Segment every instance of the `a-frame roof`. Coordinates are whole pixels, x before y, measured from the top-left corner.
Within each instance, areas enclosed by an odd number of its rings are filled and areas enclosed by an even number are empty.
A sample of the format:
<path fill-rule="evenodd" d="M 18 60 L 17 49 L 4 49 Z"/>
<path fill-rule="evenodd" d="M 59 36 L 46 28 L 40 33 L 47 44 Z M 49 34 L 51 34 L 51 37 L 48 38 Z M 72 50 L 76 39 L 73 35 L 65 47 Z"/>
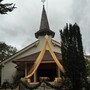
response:
<path fill-rule="evenodd" d="M 18 51 L 18 52 L 7 59 L 2 62 L 3 63 L 5 64 L 6 63 L 12 60 L 16 57 L 20 55 L 24 52 L 35 46 L 37 46 L 39 44 L 39 40 L 36 41 L 22 49 L 23 50 Z M 60 49 L 61 45 L 59 42 L 58 42 L 52 39 L 51 41 L 53 45 L 58 46 Z M 58 58 L 59 58 L 57 54 L 59 53 L 55 52 L 57 57 Z M 18 60 L 22 60 L 20 59 L 22 58 L 18 59 Z M 39 53 L 38 51 L 36 54 Z M 35 54 L 34 52 L 33 54 Z M 28 57 L 28 56 L 27 55 L 27 57 Z M 34 60 L 34 59 L 33 58 L 33 60 Z"/>
<path fill-rule="evenodd" d="M 35 53 L 22 58 L 15 60 L 12 61 L 15 63 L 21 62 L 19 63 L 28 62 L 33 62 L 34 63 L 38 56 L 39 56 L 40 52 L 37 52 Z M 53 59 L 49 51 L 47 49 L 44 55 L 43 60 L 44 61 L 48 61 L 46 60 L 50 61 L 53 61 Z M 55 52 L 54 52 L 58 60 L 61 60 L 62 58 L 61 53 Z"/>

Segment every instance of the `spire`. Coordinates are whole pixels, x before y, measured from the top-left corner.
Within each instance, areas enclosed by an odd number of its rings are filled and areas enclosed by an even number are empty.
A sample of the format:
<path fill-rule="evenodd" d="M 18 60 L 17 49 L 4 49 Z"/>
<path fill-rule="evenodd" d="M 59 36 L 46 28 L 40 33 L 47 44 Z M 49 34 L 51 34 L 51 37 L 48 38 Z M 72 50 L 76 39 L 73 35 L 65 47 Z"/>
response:
<path fill-rule="evenodd" d="M 49 26 L 49 25 L 46 13 L 44 5 L 43 6 L 42 14 L 40 26 L 40 30 L 45 29 L 50 29 Z"/>
<path fill-rule="evenodd" d="M 35 34 L 35 37 L 38 38 L 38 36 L 45 36 L 47 33 L 47 35 L 51 35 L 53 38 L 55 34 L 52 30 L 51 32 L 48 21 L 47 16 L 44 5 L 43 3 L 43 7 L 41 19 L 40 27 L 39 32 L 38 30 Z"/>

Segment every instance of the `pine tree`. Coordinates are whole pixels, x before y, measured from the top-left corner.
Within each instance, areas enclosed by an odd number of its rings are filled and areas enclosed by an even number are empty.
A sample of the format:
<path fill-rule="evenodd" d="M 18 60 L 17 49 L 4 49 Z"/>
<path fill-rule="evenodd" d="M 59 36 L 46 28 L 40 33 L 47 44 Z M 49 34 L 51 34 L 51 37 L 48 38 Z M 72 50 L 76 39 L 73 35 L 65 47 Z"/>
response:
<path fill-rule="evenodd" d="M 73 25 L 70 24 L 68 28 L 68 23 L 66 26 L 62 32 L 62 30 L 60 31 L 61 39 L 61 45 L 62 57 L 63 65 L 65 69 L 66 73 L 66 75 L 70 80 L 72 84 L 73 90 L 82 90 L 82 88 L 84 84 L 86 81 L 86 69 L 84 57 L 83 51 L 82 40 L 80 32 L 80 28 L 79 27 L 76 23 Z"/>

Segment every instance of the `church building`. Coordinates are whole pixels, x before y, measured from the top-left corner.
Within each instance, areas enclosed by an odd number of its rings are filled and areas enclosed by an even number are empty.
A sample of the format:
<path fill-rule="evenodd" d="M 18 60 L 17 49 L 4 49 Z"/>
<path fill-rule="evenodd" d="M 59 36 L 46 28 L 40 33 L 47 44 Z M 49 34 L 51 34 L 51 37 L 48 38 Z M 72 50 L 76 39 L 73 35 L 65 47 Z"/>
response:
<path fill-rule="evenodd" d="M 5 82 L 6 81 L 11 82 L 9 83 L 13 82 L 13 78 L 17 75 L 19 71 L 22 71 L 24 73 L 23 77 L 27 78 L 25 79 L 30 79 L 31 82 L 38 82 L 40 79 L 40 77 L 48 77 L 50 81 L 54 81 L 56 77 L 60 77 L 60 73 L 61 71 L 63 72 L 64 70 L 61 64 L 62 57 L 61 56 L 61 46 L 59 42 L 54 40 L 53 39 L 55 35 L 55 32 L 51 30 L 49 24 L 46 12 L 44 5 L 43 6 L 41 18 L 40 27 L 35 34 L 35 36 L 38 40 L 34 42 L 18 52 L 17 53 L 6 60 L 2 62 L 1 77 L 1 83 Z"/>

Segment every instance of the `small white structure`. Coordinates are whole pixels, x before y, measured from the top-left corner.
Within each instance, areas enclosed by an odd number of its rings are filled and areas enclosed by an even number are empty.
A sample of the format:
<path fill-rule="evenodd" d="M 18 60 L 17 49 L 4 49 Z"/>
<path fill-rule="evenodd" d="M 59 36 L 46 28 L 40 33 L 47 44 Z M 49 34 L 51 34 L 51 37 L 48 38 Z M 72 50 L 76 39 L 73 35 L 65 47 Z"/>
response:
<path fill-rule="evenodd" d="M 6 60 L 2 62 L 1 77 L 1 84 L 3 84 L 3 82 L 7 81 L 11 83 L 12 81 L 13 83 L 13 78 L 17 73 L 18 69 L 19 71 L 23 71 L 24 72 L 24 76 L 27 76 L 29 71 L 33 65 L 38 56 L 42 49 L 45 41 L 45 35 L 48 35 L 48 39 L 54 52 L 56 56 L 59 61 L 61 60 L 61 49 L 60 51 L 61 46 L 60 43 L 52 39 L 54 36 L 55 34 L 56 33 L 51 30 L 50 29 L 46 13 L 44 6 L 43 4 L 42 16 L 41 17 L 40 30 L 35 33 L 35 36 L 38 40 L 21 50 L 14 55 L 9 58 Z M 44 56 L 42 61 L 38 69 L 37 68 L 37 72 L 34 75 L 31 80 L 35 82 L 38 81 L 39 81 L 39 77 L 45 77 L 43 76 L 49 77 L 52 82 L 55 78 L 56 77 L 60 77 L 60 71 L 57 66 L 55 62 L 50 54 L 48 50 L 48 47 L 47 49 Z"/>

